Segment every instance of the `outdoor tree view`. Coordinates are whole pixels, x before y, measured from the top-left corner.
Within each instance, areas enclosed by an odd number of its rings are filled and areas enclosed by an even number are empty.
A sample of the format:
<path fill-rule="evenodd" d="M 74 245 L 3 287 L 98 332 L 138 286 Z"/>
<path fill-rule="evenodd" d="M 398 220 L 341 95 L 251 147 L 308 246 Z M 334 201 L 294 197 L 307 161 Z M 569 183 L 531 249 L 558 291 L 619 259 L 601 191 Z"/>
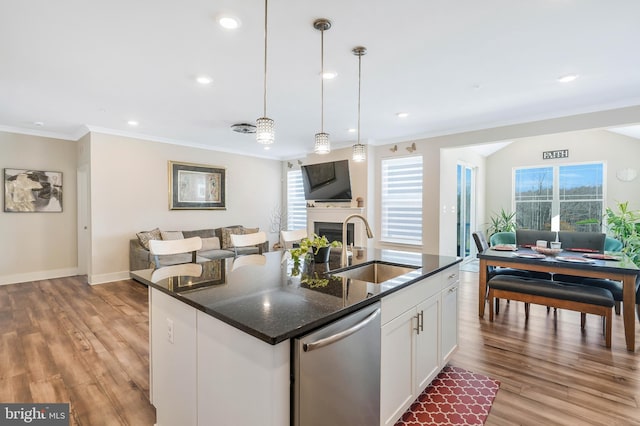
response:
<path fill-rule="evenodd" d="M 596 164 L 565 165 L 537 168 L 524 168 L 515 170 L 515 193 L 516 221 L 519 228 L 539 230 L 551 230 L 551 219 L 556 213 L 560 217 L 560 230 L 587 232 L 602 232 L 603 200 L 603 166 L 600 162 Z"/>

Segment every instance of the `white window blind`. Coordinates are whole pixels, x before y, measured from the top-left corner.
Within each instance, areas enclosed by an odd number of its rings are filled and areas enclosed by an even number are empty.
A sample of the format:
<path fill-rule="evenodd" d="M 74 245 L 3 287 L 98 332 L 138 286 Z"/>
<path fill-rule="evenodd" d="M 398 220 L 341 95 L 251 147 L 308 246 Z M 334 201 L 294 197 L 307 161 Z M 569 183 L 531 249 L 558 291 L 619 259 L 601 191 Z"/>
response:
<path fill-rule="evenodd" d="M 381 197 L 381 241 L 418 245 L 422 245 L 422 209 L 423 171 L 422 156 L 411 156 L 401 158 L 383 159 L 381 165 L 382 172 L 381 183 L 382 190 Z"/>
<path fill-rule="evenodd" d="M 287 230 L 306 229 L 307 225 L 306 208 L 306 203 L 303 186 L 302 175 L 300 170 L 294 170 L 287 173 Z"/>

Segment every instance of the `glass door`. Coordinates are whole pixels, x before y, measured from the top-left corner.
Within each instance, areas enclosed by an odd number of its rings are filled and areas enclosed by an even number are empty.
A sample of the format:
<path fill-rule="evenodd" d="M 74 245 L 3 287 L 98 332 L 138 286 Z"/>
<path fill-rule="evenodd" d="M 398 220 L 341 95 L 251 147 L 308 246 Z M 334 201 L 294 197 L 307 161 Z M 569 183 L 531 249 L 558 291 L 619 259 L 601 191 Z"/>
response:
<path fill-rule="evenodd" d="M 475 206 L 475 199 L 473 190 L 475 186 L 475 172 L 473 167 L 459 163 L 457 166 L 457 255 L 463 258 L 467 258 L 471 255 L 472 239 L 471 233 L 474 228 Z"/>

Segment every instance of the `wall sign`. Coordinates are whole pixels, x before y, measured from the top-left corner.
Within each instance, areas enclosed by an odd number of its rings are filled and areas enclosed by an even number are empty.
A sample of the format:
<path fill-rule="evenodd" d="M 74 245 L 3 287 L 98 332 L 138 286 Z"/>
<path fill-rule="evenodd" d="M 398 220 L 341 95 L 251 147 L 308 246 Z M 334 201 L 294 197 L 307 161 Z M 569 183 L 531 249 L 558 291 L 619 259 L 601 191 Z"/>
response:
<path fill-rule="evenodd" d="M 562 149 L 564 150 L 544 151 L 543 154 L 543 160 L 554 159 L 564 158 L 568 158 L 569 156 L 569 150 L 567 149 Z"/>

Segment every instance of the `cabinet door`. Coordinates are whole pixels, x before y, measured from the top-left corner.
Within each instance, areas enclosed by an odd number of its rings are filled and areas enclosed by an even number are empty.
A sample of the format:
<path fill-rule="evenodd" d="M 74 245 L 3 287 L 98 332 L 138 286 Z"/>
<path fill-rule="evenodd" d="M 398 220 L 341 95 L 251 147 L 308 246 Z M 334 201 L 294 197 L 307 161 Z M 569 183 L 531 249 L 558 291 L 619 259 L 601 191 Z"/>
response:
<path fill-rule="evenodd" d="M 414 390 L 414 373 L 415 330 L 417 322 L 416 309 L 412 308 L 386 324 L 381 329 L 381 425 L 393 425 L 406 409 L 416 398 Z"/>
<path fill-rule="evenodd" d="M 458 288 L 459 284 L 457 282 L 442 291 L 441 342 L 441 365 L 443 366 L 451 357 L 458 346 Z"/>
<path fill-rule="evenodd" d="M 418 395 L 431 381 L 436 376 L 440 369 L 439 361 L 438 338 L 438 332 L 440 328 L 439 319 L 439 311 L 440 299 L 439 295 L 436 295 L 417 305 L 417 313 L 419 320 L 418 329 L 416 333 L 416 368 L 415 372 L 416 386 L 415 394 Z"/>

